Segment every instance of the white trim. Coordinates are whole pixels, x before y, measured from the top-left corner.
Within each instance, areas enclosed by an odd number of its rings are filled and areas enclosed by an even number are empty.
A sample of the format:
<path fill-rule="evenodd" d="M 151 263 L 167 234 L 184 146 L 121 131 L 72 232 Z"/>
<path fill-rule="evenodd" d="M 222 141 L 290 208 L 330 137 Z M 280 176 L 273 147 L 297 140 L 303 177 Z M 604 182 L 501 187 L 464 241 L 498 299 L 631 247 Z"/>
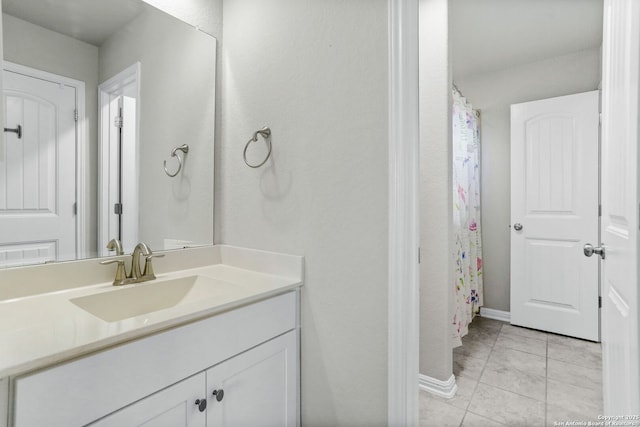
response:
<path fill-rule="evenodd" d="M 419 374 L 418 379 L 420 389 L 438 396 L 449 399 L 454 397 L 457 391 L 457 385 L 453 373 L 447 381 L 442 381 L 426 375 Z"/>
<path fill-rule="evenodd" d="M 419 231 L 418 212 L 419 155 L 418 40 L 418 0 L 389 0 L 389 193 L 389 275 L 388 338 L 388 426 L 417 426 L 419 410 L 418 399 L 419 342 L 419 270 L 418 261 Z"/>
<path fill-rule="evenodd" d="M 80 86 L 76 87 L 76 105 L 77 113 L 76 130 L 77 140 L 76 189 L 77 193 L 76 197 L 77 239 L 77 258 L 82 259 L 87 258 L 91 256 L 90 249 L 91 236 L 94 231 L 88 216 L 90 211 L 87 207 L 85 200 L 89 199 L 90 194 L 87 194 L 87 182 L 91 182 L 89 166 L 91 162 L 88 146 L 89 136 L 89 128 L 86 118 L 86 109 L 85 82 L 79 82 Z"/>
<path fill-rule="evenodd" d="M 88 179 L 87 173 L 87 166 L 90 162 L 89 155 L 89 151 L 86 147 L 88 139 L 88 129 L 85 118 L 85 82 L 7 61 L 3 61 L 3 69 L 35 78 L 52 82 L 58 84 L 62 84 L 74 88 L 76 92 L 76 107 L 78 114 L 78 119 L 76 123 L 76 219 L 76 259 L 83 259 L 88 257 L 87 249 L 89 245 L 91 232 L 89 223 L 86 219 L 87 211 L 85 200 L 85 195 L 86 187 L 85 183 Z"/>
<path fill-rule="evenodd" d="M 510 312 L 482 307 L 481 306 L 480 312 L 480 316 L 484 318 L 492 319 L 501 321 L 510 322 L 511 318 Z"/>

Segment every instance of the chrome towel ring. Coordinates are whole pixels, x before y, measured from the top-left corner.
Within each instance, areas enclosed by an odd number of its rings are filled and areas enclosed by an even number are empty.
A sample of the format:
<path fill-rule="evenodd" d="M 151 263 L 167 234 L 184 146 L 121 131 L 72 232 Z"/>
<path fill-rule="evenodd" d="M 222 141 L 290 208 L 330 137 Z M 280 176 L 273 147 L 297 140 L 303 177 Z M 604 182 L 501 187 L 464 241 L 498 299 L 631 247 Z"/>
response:
<path fill-rule="evenodd" d="M 181 151 L 184 153 L 183 156 L 187 154 L 189 151 L 189 147 L 186 143 L 182 145 L 173 149 L 171 153 L 171 157 L 176 157 L 178 161 L 178 167 L 175 173 L 170 173 L 167 169 L 166 165 L 167 161 L 165 159 L 164 162 L 164 170 L 166 174 L 170 177 L 174 177 L 181 171 L 183 163 L 181 158 L 177 153 L 177 151 Z"/>
<path fill-rule="evenodd" d="M 246 143 L 243 154 L 244 161 L 249 167 L 253 168 L 257 168 L 265 164 L 269 158 L 271 154 L 272 149 L 271 136 L 271 132 L 270 128 L 265 126 L 261 129 L 255 132 L 250 140 Z M 247 151 L 250 144 L 258 141 L 258 135 L 262 136 L 268 144 L 268 152 L 265 158 L 261 163 L 257 164 L 250 164 L 247 159 Z"/>

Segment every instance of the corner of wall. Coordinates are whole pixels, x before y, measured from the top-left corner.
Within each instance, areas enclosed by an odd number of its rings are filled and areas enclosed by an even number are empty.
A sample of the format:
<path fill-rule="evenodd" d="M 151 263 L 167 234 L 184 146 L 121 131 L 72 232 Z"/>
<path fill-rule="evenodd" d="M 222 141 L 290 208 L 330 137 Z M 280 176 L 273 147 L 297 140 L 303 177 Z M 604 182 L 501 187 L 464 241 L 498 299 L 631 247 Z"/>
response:
<path fill-rule="evenodd" d="M 421 113 L 420 134 L 420 206 L 421 228 L 420 303 L 421 308 L 420 357 L 420 373 L 440 381 L 448 381 L 452 374 L 451 311 L 453 300 L 453 290 L 451 286 L 452 262 L 452 238 L 451 149 L 451 76 L 448 40 L 448 5 L 446 0 L 420 0 L 420 109 Z"/>

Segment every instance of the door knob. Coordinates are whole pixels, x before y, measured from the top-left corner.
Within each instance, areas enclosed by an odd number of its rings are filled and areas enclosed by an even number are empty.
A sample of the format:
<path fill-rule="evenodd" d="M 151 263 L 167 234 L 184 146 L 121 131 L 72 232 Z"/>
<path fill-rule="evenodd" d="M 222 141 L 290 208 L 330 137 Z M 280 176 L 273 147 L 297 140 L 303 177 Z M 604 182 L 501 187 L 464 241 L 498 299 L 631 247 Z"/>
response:
<path fill-rule="evenodd" d="M 219 402 L 223 400 L 224 396 L 224 390 L 222 389 L 218 389 L 220 390 L 214 390 L 212 393 L 212 394 L 216 399 Z"/>
<path fill-rule="evenodd" d="M 207 402 L 206 399 L 197 399 L 195 402 L 195 404 L 200 412 L 204 412 L 205 411 L 207 406 Z"/>
<path fill-rule="evenodd" d="M 585 244 L 583 249 L 584 253 L 585 256 L 590 257 L 594 254 L 594 253 L 598 255 L 603 259 L 605 259 L 605 247 L 604 245 L 597 247 L 595 247 L 589 243 Z"/>
<path fill-rule="evenodd" d="M 519 223 L 515 223 L 513 227 L 516 231 L 521 231 L 523 229 L 523 225 Z"/>

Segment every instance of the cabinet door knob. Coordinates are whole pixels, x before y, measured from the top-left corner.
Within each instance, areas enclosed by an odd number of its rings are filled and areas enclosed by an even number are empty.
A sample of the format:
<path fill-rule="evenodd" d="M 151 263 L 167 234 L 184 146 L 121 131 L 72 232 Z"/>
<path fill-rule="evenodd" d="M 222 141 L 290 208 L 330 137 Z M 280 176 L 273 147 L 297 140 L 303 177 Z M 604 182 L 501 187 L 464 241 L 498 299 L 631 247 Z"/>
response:
<path fill-rule="evenodd" d="M 195 405 L 197 405 L 200 412 L 204 412 L 205 411 L 207 406 L 207 402 L 206 399 L 198 399 L 195 401 Z"/>
<path fill-rule="evenodd" d="M 222 389 L 218 389 L 220 390 L 214 390 L 212 393 L 213 396 L 215 396 L 217 401 L 219 402 L 223 400 L 224 396 L 224 390 Z"/>

